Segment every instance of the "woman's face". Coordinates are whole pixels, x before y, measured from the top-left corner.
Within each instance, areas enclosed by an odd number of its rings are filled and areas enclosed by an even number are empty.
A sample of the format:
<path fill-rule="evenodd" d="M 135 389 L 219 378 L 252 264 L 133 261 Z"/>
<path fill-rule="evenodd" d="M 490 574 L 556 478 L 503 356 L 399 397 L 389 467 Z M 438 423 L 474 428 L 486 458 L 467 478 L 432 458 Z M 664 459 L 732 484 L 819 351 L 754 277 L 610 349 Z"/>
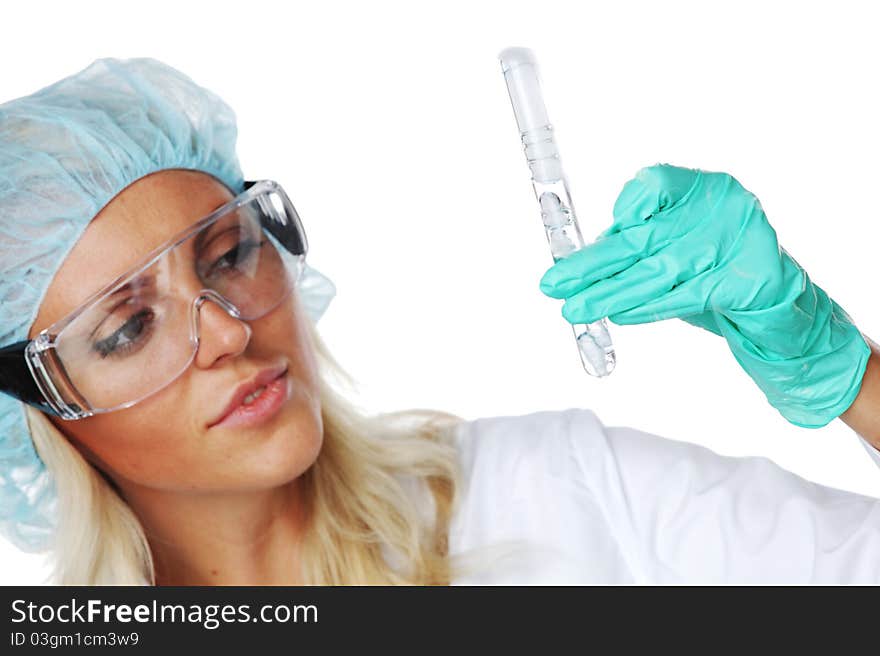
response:
<path fill-rule="evenodd" d="M 200 346 L 192 363 L 180 377 L 159 392 L 129 408 L 74 421 L 50 418 L 87 458 L 124 488 L 133 485 L 168 491 L 234 491 L 266 489 L 292 480 L 313 464 L 321 447 L 323 431 L 314 353 L 309 341 L 305 317 L 295 289 L 279 306 L 261 318 L 247 323 L 231 316 L 213 300 L 200 306 Z M 192 171 L 174 170 L 158 172 L 138 180 L 115 197 L 91 222 L 58 271 L 47 292 L 31 330 L 29 338 L 72 311 L 95 292 L 131 268 L 139 258 L 232 198 L 225 186 L 207 174 Z M 275 415 L 256 425 L 234 427 L 208 426 L 222 413 L 235 388 L 266 368 L 286 364 L 290 397 Z M 180 282 L 180 289 L 194 296 L 200 287 L 193 265 L 193 274 Z"/>

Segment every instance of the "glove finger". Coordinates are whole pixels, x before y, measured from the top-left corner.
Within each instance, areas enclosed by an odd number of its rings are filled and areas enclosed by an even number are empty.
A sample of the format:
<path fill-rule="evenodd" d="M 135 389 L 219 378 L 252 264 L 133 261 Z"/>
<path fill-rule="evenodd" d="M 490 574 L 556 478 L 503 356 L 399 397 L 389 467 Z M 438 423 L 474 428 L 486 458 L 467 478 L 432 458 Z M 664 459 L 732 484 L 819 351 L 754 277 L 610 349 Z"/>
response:
<path fill-rule="evenodd" d="M 673 248 L 675 253 L 679 254 L 681 262 L 703 261 L 709 256 L 717 259 L 719 250 L 712 245 L 719 243 L 718 222 L 713 222 L 711 211 L 700 207 L 707 201 L 700 196 L 694 198 L 695 207 L 681 203 L 670 205 L 653 219 L 604 237 L 558 261 L 545 272 L 540 284 L 543 293 L 554 298 L 567 298 L 601 280 L 620 273 L 638 261 L 647 259 L 667 248 Z M 700 271 L 708 265 L 702 265 Z M 693 188 L 700 182 L 695 182 Z"/>
<path fill-rule="evenodd" d="M 682 248 L 670 247 L 652 256 L 637 262 L 624 271 L 609 278 L 601 280 L 569 297 L 562 309 L 563 318 L 572 323 L 590 323 L 606 316 L 612 316 L 650 303 L 697 275 L 711 264 L 703 260 L 690 260 L 682 256 Z M 700 298 L 690 298 L 689 303 L 690 313 L 701 311 L 703 302 Z"/>
<path fill-rule="evenodd" d="M 708 331 L 718 336 L 723 336 L 717 324 L 717 314 L 710 310 L 698 314 L 688 315 L 679 318 L 690 324 Z"/>
<path fill-rule="evenodd" d="M 655 214 L 673 206 L 687 195 L 697 182 L 701 174 L 699 170 L 677 167 L 666 164 L 660 164 L 641 169 L 634 178 L 626 183 L 614 204 L 612 225 L 600 234 L 599 239 L 641 224 Z"/>
<path fill-rule="evenodd" d="M 544 274 L 540 282 L 540 292 L 553 298 L 565 298 L 601 280 L 623 271 L 639 260 L 647 256 L 646 248 L 650 242 L 653 226 L 646 224 L 625 232 L 608 237 L 587 245 L 554 263 Z"/>
<path fill-rule="evenodd" d="M 638 324 L 659 321 L 668 319 L 688 317 L 706 312 L 709 308 L 706 300 L 708 296 L 703 289 L 704 281 L 702 276 L 697 276 L 681 283 L 660 296 L 636 306 L 623 311 L 609 314 L 608 319 L 617 324 L 621 325 Z"/>

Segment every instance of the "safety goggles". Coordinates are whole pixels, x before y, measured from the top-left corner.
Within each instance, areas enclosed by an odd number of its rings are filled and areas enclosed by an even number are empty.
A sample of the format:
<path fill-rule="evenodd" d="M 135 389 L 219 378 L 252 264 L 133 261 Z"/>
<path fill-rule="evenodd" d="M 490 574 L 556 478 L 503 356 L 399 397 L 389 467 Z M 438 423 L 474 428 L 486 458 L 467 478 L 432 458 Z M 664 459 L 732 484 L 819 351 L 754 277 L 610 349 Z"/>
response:
<path fill-rule="evenodd" d="M 258 320 L 280 305 L 294 288 L 302 273 L 308 248 L 306 236 L 298 214 L 282 188 L 274 181 L 245 182 L 245 191 L 144 257 L 141 261 L 66 316 L 33 338 L 0 348 L 0 390 L 47 413 L 69 420 L 128 408 L 165 388 L 187 369 L 195 357 L 200 339 L 200 306 L 211 299 L 233 316 L 246 321 Z"/>

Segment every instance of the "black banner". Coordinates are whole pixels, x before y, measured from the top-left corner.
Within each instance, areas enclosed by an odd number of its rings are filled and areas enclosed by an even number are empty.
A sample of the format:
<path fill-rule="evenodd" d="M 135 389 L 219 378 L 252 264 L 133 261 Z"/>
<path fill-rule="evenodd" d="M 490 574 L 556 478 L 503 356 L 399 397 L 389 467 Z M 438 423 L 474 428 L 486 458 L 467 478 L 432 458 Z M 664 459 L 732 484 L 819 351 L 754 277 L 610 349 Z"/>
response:
<path fill-rule="evenodd" d="M 151 654 L 164 650 L 202 649 L 288 651 L 305 647 L 327 649 L 410 645 L 410 650 L 443 646 L 462 651 L 488 639 L 493 652 L 502 645 L 532 645 L 542 653 L 553 653 L 576 646 L 586 648 L 613 645 L 616 652 L 648 638 L 659 645 L 680 647 L 707 632 L 728 646 L 749 641 L 759 632 L 764 636 L 784 635 L 790 647 L 792 637 L 808 631 L 812 641 L 833 628 L 831 608 L 840 613 L 848 601 L 854 612 L 846 618 L 851 630 L 861 618 L 870 623 L 877 589 L 654 587 L 622 586 L 586 587 L 474 587 L 438 588 L 342 587 L 0 587 L 5 627 L 0 655 L 46 650 L 63 651 L 86 649 L 121 650 Z"/>

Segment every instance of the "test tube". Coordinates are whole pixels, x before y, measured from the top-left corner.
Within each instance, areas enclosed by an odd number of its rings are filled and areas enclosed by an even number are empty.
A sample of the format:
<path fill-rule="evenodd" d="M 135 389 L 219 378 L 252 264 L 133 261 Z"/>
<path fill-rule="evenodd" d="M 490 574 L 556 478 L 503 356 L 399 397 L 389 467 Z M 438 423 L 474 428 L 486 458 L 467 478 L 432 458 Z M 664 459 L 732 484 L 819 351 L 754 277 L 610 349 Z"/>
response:
<path fill-rule="evenodd" d="M 583 247 L 584 243 L 568 188 L 541 91 L 536 60 L 530 48 L 511 47 L 498 54 L 532 177 L 532 185 L 540 207 L 544 227 L 554 263 Z M 583 367 L 591 376 L 602 377 L 609 375 L 615 367 L 616 357 L 605 318 L 588 324 L 571 324 Z"/>

